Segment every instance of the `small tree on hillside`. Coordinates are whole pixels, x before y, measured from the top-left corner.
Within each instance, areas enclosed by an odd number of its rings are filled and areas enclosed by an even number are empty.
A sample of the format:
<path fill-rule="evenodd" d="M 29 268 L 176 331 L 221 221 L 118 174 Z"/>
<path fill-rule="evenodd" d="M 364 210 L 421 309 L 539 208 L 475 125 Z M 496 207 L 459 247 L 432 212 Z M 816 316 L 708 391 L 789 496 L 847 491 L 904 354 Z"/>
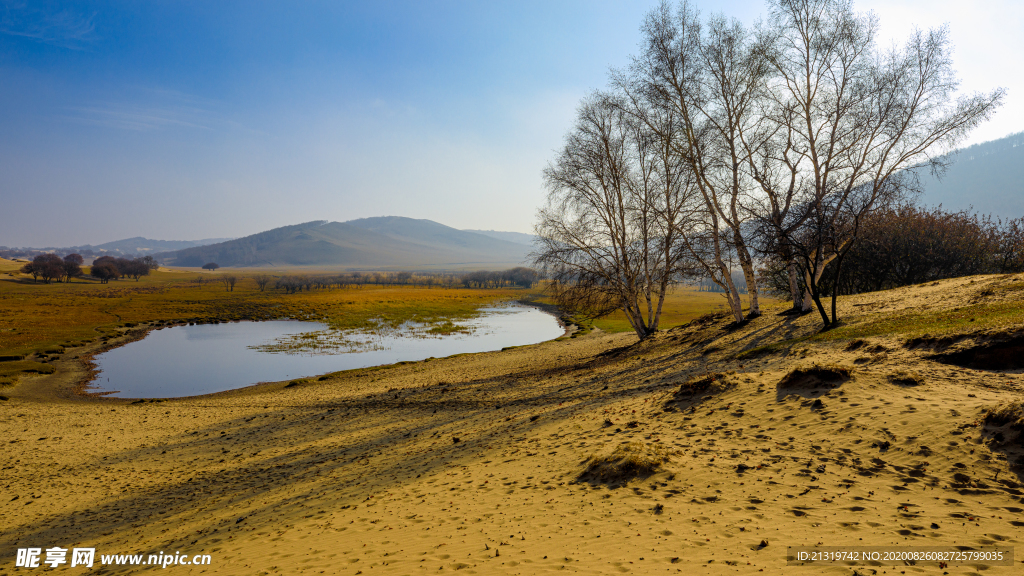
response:
<path fill-rule="evenodd" d="M 212 271 L 217 269 L 221 266 L 214 262 L 210 262 L 203 265 L 202 268 L 203 269 Z"/>

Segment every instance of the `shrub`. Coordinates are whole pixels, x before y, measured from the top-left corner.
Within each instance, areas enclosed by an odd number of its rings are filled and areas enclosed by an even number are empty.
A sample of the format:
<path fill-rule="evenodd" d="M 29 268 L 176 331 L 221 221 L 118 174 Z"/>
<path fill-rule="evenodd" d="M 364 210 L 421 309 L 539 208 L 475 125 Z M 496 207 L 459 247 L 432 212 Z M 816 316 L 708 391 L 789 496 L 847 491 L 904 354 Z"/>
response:
<path fill-rule="evenodd" d="M 834 365 L 822 366 L 817 364 L 813 366 L 794 369 L 778 382 L 778 388 L 801 388 L 834 387 L 849 379 L 852 374 L 852 370 L 846 367 Z"/>
<path fill-rule="evenodd" d="M 924 379 L 919 373 L 899 370 L 889 374 L 888 379 L 891 383 L 902 386 L 918 386 L 924 384 Z"/>
<path fill-rule="evenodd" d="M 613 485 L 626 484 L 632 479 L 650 476 L 659 470 L 666 462 L 670 461 L 671 453 L 661 446 L 646 444 L 639 442 L 634 442 L 621 445 L 616 448 L 609 454 L 603 456 L 588 458 L 589 463 L 577 480 L 595 483 L 601 483 Z"/>

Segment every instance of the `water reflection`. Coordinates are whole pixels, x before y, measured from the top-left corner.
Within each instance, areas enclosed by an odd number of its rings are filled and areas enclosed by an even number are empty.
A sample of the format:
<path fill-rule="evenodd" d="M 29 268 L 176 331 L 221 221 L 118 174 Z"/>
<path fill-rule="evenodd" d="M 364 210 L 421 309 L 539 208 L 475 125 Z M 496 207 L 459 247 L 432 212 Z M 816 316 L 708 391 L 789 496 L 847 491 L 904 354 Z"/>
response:
<path fill-rule="evenodd" d="M 449 334 L 430 333 L 428 327 L 407 325 L 405 330 L 377 330 L 369 333 L 337 332 L 320 323 L 292 321 L 247 322 L 174 327 L 153 331 L 146 338 L 106 352 L 94 358 L 100 372 L 90 392 L 112 392 L 109 396 L 129 398 L 163 398 L 204 394 L 243 387 L 259 382 L 306 377 L 328 372 L 466 353 L 496 350 L 509 346 L 538 343 L 562 335 L 562 329 L 555 318 L 532 307 L 510 306 L 486 309 L 475 319 L 458 322 L 456 330 Z"/>

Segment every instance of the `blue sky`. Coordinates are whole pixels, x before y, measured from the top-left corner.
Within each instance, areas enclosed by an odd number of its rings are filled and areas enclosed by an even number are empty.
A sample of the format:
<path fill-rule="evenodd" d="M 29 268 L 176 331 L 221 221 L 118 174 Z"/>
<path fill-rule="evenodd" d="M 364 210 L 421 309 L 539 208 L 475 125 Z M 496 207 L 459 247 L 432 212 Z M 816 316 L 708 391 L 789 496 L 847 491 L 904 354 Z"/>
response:
<path fill-rule="evenodd" d="M 638 24 L 656 1 L 514 1 L 319 2 L 143 1 L 56 2 L 0 0 L 0 246 L 61 246 L 102 242 L 134 236 L 171 240 L 242 235 L 314 219 L 343 220 L 384 214 L 431 219 L 452 226 L 529 232 L 544 195 L 540 173 L 568 129 L 580 97 L 606 84 L 609 67 L 625 65 L 638 44 Z M 971 140 L 983 141 L 1024 129 L 1024 91 L 1017 61 L 1024 55 L 1024 9 L 1012 2 L 987 2 L 980 8 L 944 0 L 857 1 L 856 8 L 878 12 L 884 37 L 903 37 L 914 25 L 951 24 L 957 65 L 968 91 L 1009 87 L 1007 106 Z M 696 1 L 697 7 L 753 21 L 764 10 L 761 1 Z"/>

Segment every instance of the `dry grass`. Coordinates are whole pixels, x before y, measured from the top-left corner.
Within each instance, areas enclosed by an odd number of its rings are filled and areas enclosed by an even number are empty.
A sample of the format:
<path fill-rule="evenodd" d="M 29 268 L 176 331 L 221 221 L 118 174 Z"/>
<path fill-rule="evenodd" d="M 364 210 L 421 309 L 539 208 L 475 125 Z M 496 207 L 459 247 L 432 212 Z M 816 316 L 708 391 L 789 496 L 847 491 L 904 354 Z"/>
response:
<path fill-rule="evenodd" d="M 996 408 L 989 411 L 985 417 L 985 423 L 994 426 L 1003 426 L 1009 424 L 1016 428 L 1024 429 L 1024 400 L 1016 400 L 1001 405 Z"/>
<path fill-rule="evenodd" d="M 587 460 L 587 466 L 582 473 L 578 476 L 577 480 L 596 484 L 623 485 L 634 479 L 647 477 L 657 472 L 664 464 L 670 460 L 671 453 L 661 446 L 637 442 L 621 444 L 610 453 L 602 456 L 593 456 Z"/>
<path fill-rule="evenodd" d="M 0 273 L 5 274 L 17 274 L 20 268 L 24 266 L 24 262 L 19 262 L 2 258 L 0 258 Z"/>
<path fill-rule="evenodd" d="M 693 378 L 683 383 L 675 394 L 676 398 L 684 397 L 689 398 L 695 396 L 715 393 L 723 391 L 732 386 L 728 380 L 729 373 L 708 373 L 703 375 Z"/>
<path fill-rule="evenodd" d="M 680 287 L 669 292 L 666 297 L 659 323 L 659 328 L 665 330 L 677 326 L 683 325 L 693 320 L 710 313 L 728 311 L 724 294 L 709 292 L 700 292 L 694 289 Z M 632 332 L 633 330 L 625 316 L 620 310 L 608 316 L 594 320 L 592 325 L 604 331 L 612 333 L 623 332 Z M 761 296 L 761 306 L 766 306 L 775 302 L 775 300 Z"/>
<path fill-rule="evenodd" d="M 983 303 L 970 305 L 950 310 L 946 309 L 927 312 L 913 312 L 869 317 L 861 321 L 853 321 L 848 325 L 818 334 L 813 338 L 823 340 L 836 340 L 883 336 L 901 335 L 907 337 L 961 333 L 990 327 L 1019 325 L 1024 323 L 1024 307 L 1020 301 L 1006 301 L 995 303 Z"/>
<path fill-rule="evenodd" d="M 800 367 L 792 370 L 777 383 L 779 389 L 829 387 L 834 387 L 849 379 L 852 374 L 852 369 L 836 365 L 815 365 L 808 367 Z"/>
<path fill-rule="evenodd" d="M 903 386 L 917 386 L 922 385 L 926 382 L 919 373 L 911 371 L 898 370 L 888 374 L 887 378 L 890 382 L 896 385 Z"/>

